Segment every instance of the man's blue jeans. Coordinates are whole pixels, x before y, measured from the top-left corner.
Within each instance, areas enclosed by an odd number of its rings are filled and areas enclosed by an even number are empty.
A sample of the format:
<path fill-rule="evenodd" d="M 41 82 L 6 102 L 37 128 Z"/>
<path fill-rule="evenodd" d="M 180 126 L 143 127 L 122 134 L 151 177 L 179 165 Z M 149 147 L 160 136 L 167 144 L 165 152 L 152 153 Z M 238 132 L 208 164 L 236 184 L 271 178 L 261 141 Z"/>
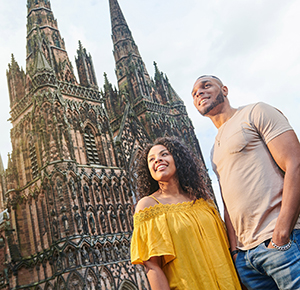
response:
<path fill-rule="evenodd" d="M 236 263 L 236 267 L 242 282 L 249 290 L 271 290 L 275 289 L 286 290 L 293 290 L 300 289 L 300 230 L 293 230 L 290 238 L 292 242 L 291 248 L 285 251 L 280 251 L 276 249 L 269 249 L 265 242 L 254 248 L 246 251 L 240 251 L 237 256 Z"/>

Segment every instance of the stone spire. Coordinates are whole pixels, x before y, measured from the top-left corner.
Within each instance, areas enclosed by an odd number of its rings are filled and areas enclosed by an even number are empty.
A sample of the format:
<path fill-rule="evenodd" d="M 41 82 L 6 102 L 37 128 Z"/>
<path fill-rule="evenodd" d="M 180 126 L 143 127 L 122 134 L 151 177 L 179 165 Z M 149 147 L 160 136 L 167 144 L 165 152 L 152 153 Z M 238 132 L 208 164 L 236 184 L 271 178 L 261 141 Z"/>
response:
<path fill-rule="evenodd" d="M 109 0 L 110 9 L 111 21 L 112 30 L 113 30 L 118 26 L 124 25 L 124 26 L 128 27 L 127 23 L 119 5 L 117 0 Z"/>
<path fill-rule="evenodd" d="M 28 13 L 27 18 L 27 48 L 26 71 L 28 73 L 32 76 L 36 70 L 35 63 L 36 65 L 36 58 L 40 59 L 41 55 L 40 52 L 43 53 L 45 60 L 47 60 L 48 65 L 43 61 L 46 66 L 50 66 L 55 72 L 56 76 L 59 80 L 75 83 L 76 82 L 72 66 L 68 57 L 65 47 L 64 39 L 62 38 L 58 29 L 57 21 L 54 17 L 49 0 L 27 0 L 27 9 Z"/>
<path fill-rule="evenodd" d="M 80 85 L 90 88 L 98 89 L 97 81 L 92 59 L 91 55 L 87 53 L 86 49 L 82 46 L 81 41 L 79 41 L 79 47 L 77 51 L 77 57 L 75 58 L 77 67 L 78 74 L 80 82 Z"/>
<path fill-rule="evenodd" d="M 22 68 L 20 68 L 14 57 L 13 53 L 11 57 L 11 62 L 8 66 L 8 70 L 6 72 L 9 91 L 10 101 L 10 107 L 12 108 L 14 105 L 16 103 L 24 97 L 25 93 L 25 74 Z"/>
<path fill-rule="evenodd" d="M 137 45 L 136 45 L 117 0 L 109 0 L 112 31 L 112 37 L 114 49 L 114 56 L 116 64 L 116 74 L 120 91 L 125 87 L 128 87 L 134 97 L 131 99 L 150 99 L 149 86 L 150 82 L 150 78 L 138 49 Z"/>
<path fill-rule="evenodd" d="M 6 172 L 5 171 L 3 163 L 1 153 L 0 156 L 0 175 L 2 175 Z"/>
<path fill-rule="evenodd" d="M 161 98 L 161 103 L 165 104 L 170 103 L 175 104 L 183 104 L 183 101 L 175 91 L 169 82 L 168 78 L 164 73 L 159 70 L 156 62 L 154 62 L 155 71 L 155 75 L 154 77 L 156 89 L 158 92 Z"/>

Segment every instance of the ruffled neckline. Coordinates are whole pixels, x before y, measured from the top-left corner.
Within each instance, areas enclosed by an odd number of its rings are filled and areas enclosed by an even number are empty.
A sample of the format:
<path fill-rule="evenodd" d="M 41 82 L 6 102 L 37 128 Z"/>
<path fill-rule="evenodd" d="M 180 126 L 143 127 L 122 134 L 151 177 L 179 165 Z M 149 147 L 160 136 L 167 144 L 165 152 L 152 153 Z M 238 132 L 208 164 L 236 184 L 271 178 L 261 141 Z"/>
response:
<path fill-rule="evenodd" d="M 203 206 L 207 208 L 215 208 L 212 201 L 210 200 L 205 200 L 201 198 L 195 201 L 187 201 L 179 203 L 173 204 L 161 204 L 163 203 L 156 204 L 152 206 L 147 207 L 134 214 L 134 223 L 136 224 L 141 222 L 152 218 L 158 216 L 162 214 L 178 212 L 183 212 L 188 213 L 187 209 L 191 209 L 192 207 L 196 207 Z"/>
<path fill-rule="evenodd" d="M 199 199 L 195 201 L 184 201 L 184 202 L 168 204 L 158 203 L 152 206 L 147 207 L 141 210 L 137 213 L 134 214 L 134 216 L 140 214 L 144 213 L 148 211 L 151 211 L 157 207 L 164 208 L 169 208 L 184 207 L 189 206 L 195 204 L 196 204 L 201 200 L 205 201 L 203 199 Z"/>

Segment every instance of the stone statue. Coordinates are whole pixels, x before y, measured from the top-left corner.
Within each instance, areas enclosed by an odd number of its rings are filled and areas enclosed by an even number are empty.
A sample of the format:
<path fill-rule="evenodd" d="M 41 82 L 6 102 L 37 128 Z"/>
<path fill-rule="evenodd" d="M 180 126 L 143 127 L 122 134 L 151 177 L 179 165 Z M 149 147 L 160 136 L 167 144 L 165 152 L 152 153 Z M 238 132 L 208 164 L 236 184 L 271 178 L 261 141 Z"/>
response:
<path fill-rule="evenodd" d="M 58 223 L 56 218 L 54 218 L 52 224 L 53 233 L 54 237 L 58 238 Z"/>
<path fill-rule="evenodd" d="M 69 248 L 67 256 L 68 256 L 68 259 L 69 267 L 76 266 L 76 261 L 74 255 L 74 254 L 71 248 Z"/>
<path fill-rule="evenodd" d="M 74 200 L 76 198 L 76 194 L 75 183 L 73 179 L 74 178 L 71 178 L 69 184 L 70 189 L 72 198 Z"/>
<path fill-rule="evenodd" d="M 82 252 L 82 254 L 81 252 L 84 264 L 89 264 L 90 262 L 90 260 L 89 255 L 86 249 L 86 247 L 83 247 Z"/>
<path fill-rule="evenodd" d="M 62 218 L 63 223 L 65 230 L 65 231 L 69 231 L 69 225 L 67 216 L 64 214 Z"/>
<path fill-rule="evenodd" d="M 122 229 L 123 230 L 125 231 L 126 229 L 126 216 L 123 209 L 121 207 L 119 210 L 119 217 Z"/>
<path fill-rule="evenodd" d="M 109 187 L 107 184 L 107 182 L 104 186 L 104 194 L 105 198 L 108 203 L 110 202 L 110 198 Z"/>
<path fill-rule="evenodd" d="M 107 243 L 104 248 L 105 249 L 105 253 L 107 262 L 112 261 L 112 257 L 111 250 L 112 250 L 111 248 Z"/>
<path fill-rule="evenodd" d="M 120 197 L 119 188 L 116 182 L 115 184 L 114 182 L 113 189 L 116 199 L 117 202 L 120 202 Z"/>
<path fill-rule="evenodd" d="M 126 183 L 123 184 L 123 190 L 125 199 L 127 202 L 129 198 L 128 193 L 128 187 Z"/>
<path fill-rule="evenodd" d="M 57 271 L 61 271 L 62 269 L 62 261 L 60 256 L 58 254 L 56 264 L 56 269 Z"/>
<path fill-rule="evenodd" d="M 117 228 L 117 220 L 116 222 L 117 217 L 113 209 L 112 208 L 110 214 L 110 218 L 112 229 L 112 231 L 115 232 Z"/>
<path fill-rule="evenodd" d="M 58 177 L 57 179 L 56 188 L 58 196 L 60 199 L 63 198 L 63 189 L 62 182 Z"/>
<path fill-rule="evenodd" d="M 96 230 L 95 227 L 95 221 L 92 213 L 90 213 L 89 218 L 89 222 L 91 229 L 92 233 L 94 234 Z"/>
<path fill-rule="evenodd" d="M 74 216 L 77 227 L 78 232 L 81 232 L 82 230 L 82 219 L 80 215 L 78 214 L 80 213 L 76 213 L 75 216 Z"/>
<path fill-rule="evenodd" d="M 101 201 L 100 196 L 100 192 L 99 187 L 97 183 L 94 183 L 94 190 L 97 203 L 98 202 L 100 202 Z"/>
<path fill-rule="evenodd" d="M 102 256 L 100 251 L 98 247 L 95 249 L 96 262 L 100 263 L 102 260 Z"/>
<path fill-rule="evenodd" d="M 106 232 L 106 220 L 105 215 L 103 211 L 103 208 L 100 214 L 100 221 L 103 234 L 104 233 Z"/>
<path fill-rule="evenodd" d="M 83 187 L 85 197 L 87 202 L 91 201 L 90 200 L 89 193 L 89 188 L 85 183 Z"/>

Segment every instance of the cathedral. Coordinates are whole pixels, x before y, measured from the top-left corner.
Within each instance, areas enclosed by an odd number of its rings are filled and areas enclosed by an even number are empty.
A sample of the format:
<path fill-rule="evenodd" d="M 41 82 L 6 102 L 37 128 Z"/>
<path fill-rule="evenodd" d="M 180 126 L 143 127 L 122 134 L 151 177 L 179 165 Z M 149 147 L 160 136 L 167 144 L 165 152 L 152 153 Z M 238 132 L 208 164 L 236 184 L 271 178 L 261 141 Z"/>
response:
<path fill-rule="evenodd" d="M 104 87 L 99 87 L 91 56 L 79 41 L 77 55 L 75 59 L 78 75 L 77 80 L 49 0 L 27 0 L 26 70 L 21 69 L 13 55 L 7 71 L 8 86 L 9 90 L 12 152 L 9 157 L 7 169 L 0 163 L 0 289 L 52 290 L 57 289 L 146 290 L 150 289 L 143 267 L 130 265 L 130 240 L 133 227 L 133 214 L 136 201 L 134 165 L 137 153 L 159 136 L 176 136 L 188 145 L 197 156 L 203 167 L 203 177 L 211 187 L 194 129 L 183 102 L 171 85 L 166 75 L 160 71 L 156 63 L 154 78 L 150 77 L 117 0 L 109 0 L 115 70 L 118 83 L 117 88 L 112 85 L 104 72 Z"/>

